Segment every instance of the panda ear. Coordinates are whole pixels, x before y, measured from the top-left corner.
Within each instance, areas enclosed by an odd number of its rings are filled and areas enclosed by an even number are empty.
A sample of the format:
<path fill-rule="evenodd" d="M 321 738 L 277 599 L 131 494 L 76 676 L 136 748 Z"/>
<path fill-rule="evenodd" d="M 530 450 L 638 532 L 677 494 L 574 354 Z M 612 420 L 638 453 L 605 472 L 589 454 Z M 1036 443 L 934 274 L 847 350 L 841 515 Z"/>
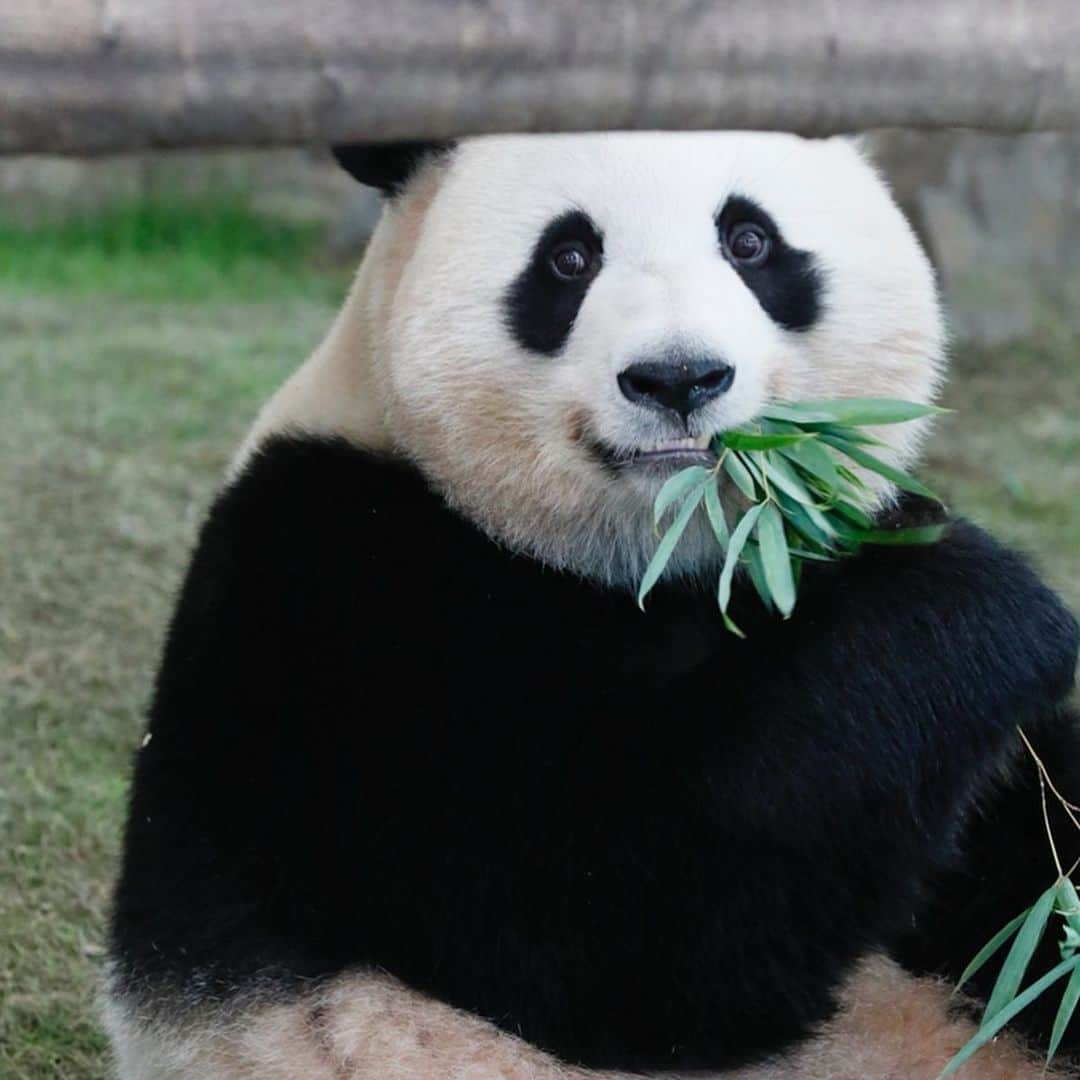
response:
<path fill-rule="evenodd" d="M 332 147 L 332 152 L 339 164 L 359 182 L 378 189 L 390 197 L 399 194 L 422 165 L 433 158 L 447 153 L 454 147 L 452 142 L 418 141 L 401 141 L 382 143 L 360 143 L 340 144 Z"/>

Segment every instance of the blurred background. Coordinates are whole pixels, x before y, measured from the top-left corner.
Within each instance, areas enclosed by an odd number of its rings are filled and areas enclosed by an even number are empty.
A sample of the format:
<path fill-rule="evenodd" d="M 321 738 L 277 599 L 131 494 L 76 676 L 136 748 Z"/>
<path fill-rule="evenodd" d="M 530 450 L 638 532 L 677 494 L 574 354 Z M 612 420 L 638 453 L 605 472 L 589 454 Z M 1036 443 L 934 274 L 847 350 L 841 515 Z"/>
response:
<path fill-rule="evenodd" d="M 324 149 L 156 154 L 99 159 L 0 158 L 0 828 L 0 1077 L 97 1077 L 105 1075 L 105 1046 L 93 1008 L 129 767 L 171 605 L 193 537 L 232 450 L 263 400 L 315 345 L 336 312 L 378 211 L 377 201 L 337 170 Z M 1005 136 L 874 132 L 869 142 L 939 268 L 953 331 L 952 374 L 945 401 L 959 411 L 940 424 L 927 456 L 925 472 L 956 508 L 1028 551 L 1076 610 L 1080 597 L 1080 138 L 1051 135 Z"/>

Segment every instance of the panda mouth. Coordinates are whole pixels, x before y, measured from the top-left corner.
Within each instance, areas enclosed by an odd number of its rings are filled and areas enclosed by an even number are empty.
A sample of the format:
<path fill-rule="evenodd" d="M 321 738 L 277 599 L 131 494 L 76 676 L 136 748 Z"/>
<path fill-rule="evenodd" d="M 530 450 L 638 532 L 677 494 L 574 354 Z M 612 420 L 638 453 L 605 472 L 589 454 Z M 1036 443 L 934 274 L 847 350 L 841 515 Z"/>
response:
<path fill-rule="evenodd" d="M 665 471 L 695 465 L 710 467 L 716 463 L 718 457 L 710 447 L 712 434 L 665 441 L 626 450 L 621 450 L 600 442 L 593 442 L 591 448 L 607 467 L 621 470 L 652 470 Z"/>

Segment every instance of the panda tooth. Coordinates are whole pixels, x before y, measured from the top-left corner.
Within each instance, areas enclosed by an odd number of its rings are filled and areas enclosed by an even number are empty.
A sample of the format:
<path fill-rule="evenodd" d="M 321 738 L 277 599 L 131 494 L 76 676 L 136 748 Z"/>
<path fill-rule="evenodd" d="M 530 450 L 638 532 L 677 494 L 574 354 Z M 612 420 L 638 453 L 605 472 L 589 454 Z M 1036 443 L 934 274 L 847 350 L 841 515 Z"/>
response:
<path fill-rule="evenodd" d="M 655 453 L 685 450 L 706 449 L 712 437 L 705 435 L 697 437 L 691 437 L 662 441 L 644 445 L 640 448 L 639 453 Z"/>

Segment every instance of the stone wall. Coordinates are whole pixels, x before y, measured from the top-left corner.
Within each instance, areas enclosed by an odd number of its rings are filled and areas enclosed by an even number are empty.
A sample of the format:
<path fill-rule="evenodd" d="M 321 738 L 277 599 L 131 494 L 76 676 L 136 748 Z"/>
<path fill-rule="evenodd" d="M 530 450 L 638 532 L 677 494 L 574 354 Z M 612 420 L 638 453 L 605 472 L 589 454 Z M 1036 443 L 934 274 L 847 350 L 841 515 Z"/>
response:
<path fill-rule="evenodd" d="M 1075 334 L 1080 328 L 1080 137 L 1044 134 L 1015 137 L 986 135 L 968 132 L 936 133 L 888 132 L 871 136 L 870 146 L 937 265 L 956 339 L 992 344 L 1048 333 Z"/>

